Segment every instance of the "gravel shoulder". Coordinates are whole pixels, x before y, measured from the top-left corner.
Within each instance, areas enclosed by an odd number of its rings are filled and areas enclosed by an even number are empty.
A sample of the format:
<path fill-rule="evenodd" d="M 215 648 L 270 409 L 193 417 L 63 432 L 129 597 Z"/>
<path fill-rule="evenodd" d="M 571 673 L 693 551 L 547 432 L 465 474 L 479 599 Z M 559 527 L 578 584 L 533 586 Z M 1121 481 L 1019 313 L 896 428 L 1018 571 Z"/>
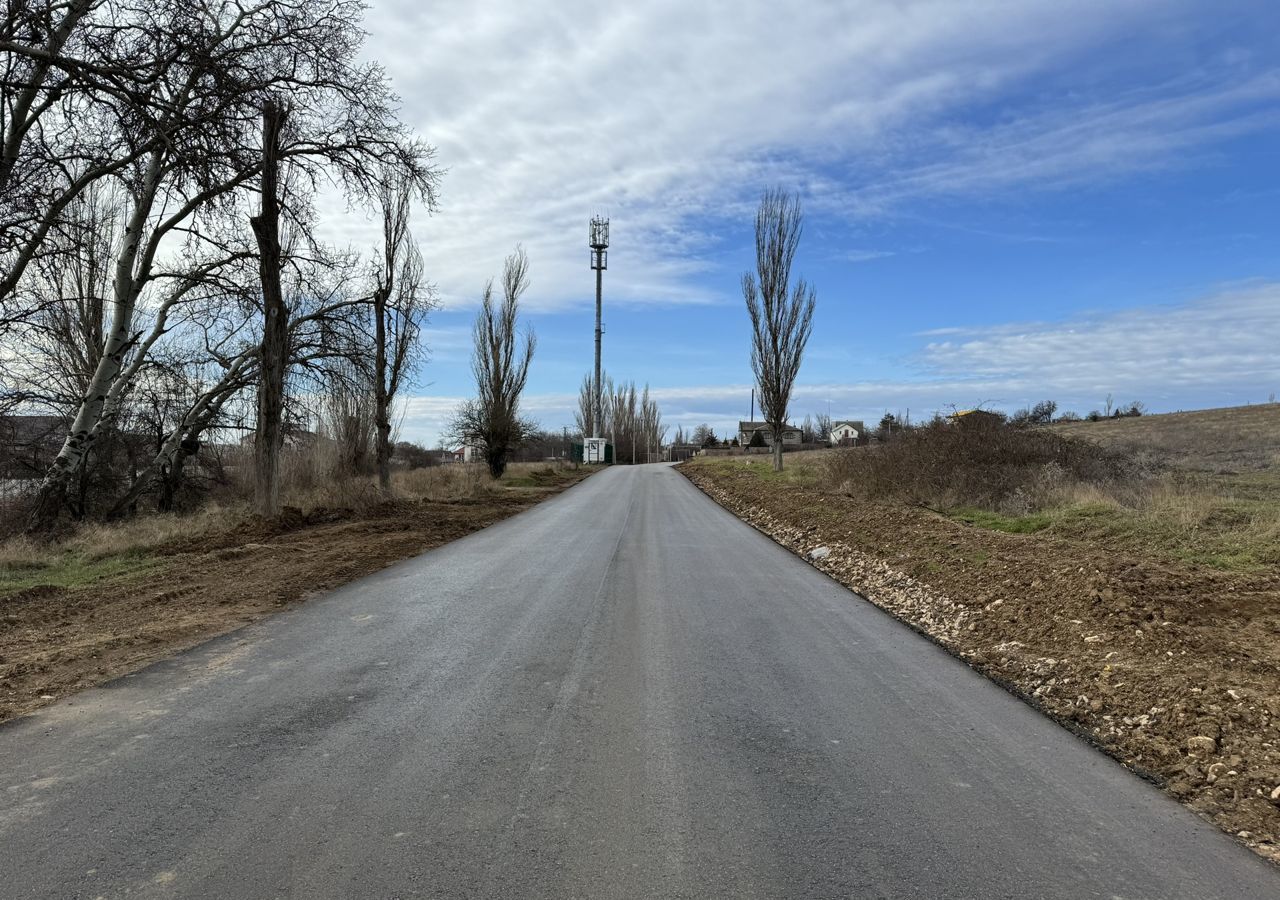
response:
<path fill-rule="evenodd" d="M 336 587 L 520 513 L 585 478 L 590 473 L 585 469 L 560 473 L 557 483 L 505 490 L 453 501 L 390 502 L 360 513 L 342 509 L 319 509 L 308 514 L 289 509 L 278 519 L 252 521 L 239 528 L 171 542 L 149 552 L 146 565 L 75 588 L 44 584 L 0 596 L 0 722 L 26 714 L 66 695 L 140 669 L 149 664 L 307 600 L 315 594 Z"/>
<path fill-rule="evenodd" d="M 1129 551 L 1037 534 L 1007 534 L 972 527 L 914 507 L 865 503 L 799 483 L 770 479 L 766 465 L 698 459 L 680 470 L 711 498 L 783 546 L 922 633 L 1170 793 L 1265 857 L 1280 863 L 1280 577 L 1275 573 L 1241 574 L 1141 557 Z"/>

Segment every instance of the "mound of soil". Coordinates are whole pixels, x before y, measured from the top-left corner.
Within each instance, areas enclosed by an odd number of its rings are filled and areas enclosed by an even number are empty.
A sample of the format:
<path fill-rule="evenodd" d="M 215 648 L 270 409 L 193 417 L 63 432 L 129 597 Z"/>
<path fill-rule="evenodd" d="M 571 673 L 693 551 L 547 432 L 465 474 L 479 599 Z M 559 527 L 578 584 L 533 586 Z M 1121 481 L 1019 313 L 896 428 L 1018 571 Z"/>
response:
<path fill-rule="evenodd" d="M 1263 855 L 1280 862 L 1280 573 L 1243 575 L 1143 558 L 1120 550 L 1041 535 L 1006 534 L 972 527 L 905 505 L 866 503 L 818 489 L 765 480 L 746 467 L 685 467 L 681 470 L 705 493 L 784 546 L 804 556 L 820 546 L 831 551 L 812 564 L 931 638 L 1145 777 L 1152 780 Z"/>
<path fill-rule="evenodd" d="M 172 542 L 157 551 L 161 564 L 144 572 L 74 589 L 42 586 L 0 597 L 0 721 L 27 713 L 68 693 L 106 681 L 305 600 L 311 594 L 337 586 L 473 532 L 530 507 L 585 477 L 588 470 L 568 474 L 553 486 L 450 502 L 391 502 L 359 515 L 349 510 L 285 510 L 279 518 L 252 520 L 235 529 Z"/>

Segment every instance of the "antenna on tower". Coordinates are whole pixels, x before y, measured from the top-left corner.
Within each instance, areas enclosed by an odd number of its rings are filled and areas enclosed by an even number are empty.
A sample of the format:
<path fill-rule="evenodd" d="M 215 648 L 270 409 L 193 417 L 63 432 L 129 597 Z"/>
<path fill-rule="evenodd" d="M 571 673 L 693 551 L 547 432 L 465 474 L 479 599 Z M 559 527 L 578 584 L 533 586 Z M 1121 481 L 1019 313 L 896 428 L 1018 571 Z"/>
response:
<path fill-rule="evenodd" d="M 606 217 L 594 216 L 590 221 L 589 246 L 592 250 L 591 259 L 591 268 L 595 270 L 602 270 L 607 269 L 607 250 L 609 243 L 610 220 Z"/>
<path fill-rule="evenodd" d="M 602 426 L 602 390 L 601 347 L 603 330 L 602 323 L 602 273 L 607 267 L 607 249 L 609 245 L 609 235 L 610 223 L 608 218 L 597 215 L 591 218 L 589 232 L 589 246 L 591 250 L 591 267 L 596 273 L 596 313 L 595 336 L 594 393 L 594 408 L 592 412 L 592 437 L 599 437 Z"/>

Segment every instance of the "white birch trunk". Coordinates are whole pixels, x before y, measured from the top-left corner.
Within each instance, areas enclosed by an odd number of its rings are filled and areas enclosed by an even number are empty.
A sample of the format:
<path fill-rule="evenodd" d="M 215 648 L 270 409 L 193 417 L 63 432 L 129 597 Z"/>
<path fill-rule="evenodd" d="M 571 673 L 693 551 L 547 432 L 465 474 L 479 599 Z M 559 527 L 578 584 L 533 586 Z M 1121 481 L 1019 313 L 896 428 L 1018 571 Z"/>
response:
<path fill-rule="evenodd" d="M 97 435 L 97 428 L 109 396 L 122 370 L 132 339 L 132 328 L 138 294 L 134 270 L 141 242 L 143 229 L 150 214 L 161 176 L 162 153 L 158 151 L 152 154 L 145 172 L 142 187 L 135 200 L 135 207 L 126 228 L 121 249 L 117 258 L 114 282 L 112 319 L 103 352 L 63 444 L 39 488 L 40 501 L 33 517 L 33 525 L 46 522 L 56 515 L 57 507 L 66 486 L 81 467 Z"/>

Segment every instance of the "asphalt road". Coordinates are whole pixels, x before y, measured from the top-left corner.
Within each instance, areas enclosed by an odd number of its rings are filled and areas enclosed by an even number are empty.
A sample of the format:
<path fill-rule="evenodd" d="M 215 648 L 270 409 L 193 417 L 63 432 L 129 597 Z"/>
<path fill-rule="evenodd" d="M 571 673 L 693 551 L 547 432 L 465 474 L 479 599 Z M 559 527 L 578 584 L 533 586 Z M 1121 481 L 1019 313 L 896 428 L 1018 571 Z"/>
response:
<path fill-rule="evenodd" d="M 728 515 L 667 466 L 609 469 L 529 512 L 107 686 L 88 691 L 0 729 L 0 895 L 4 897 L 486 897 L 1227 898 L 1280 898 L 1280 872 L 920 637 Z"/>

